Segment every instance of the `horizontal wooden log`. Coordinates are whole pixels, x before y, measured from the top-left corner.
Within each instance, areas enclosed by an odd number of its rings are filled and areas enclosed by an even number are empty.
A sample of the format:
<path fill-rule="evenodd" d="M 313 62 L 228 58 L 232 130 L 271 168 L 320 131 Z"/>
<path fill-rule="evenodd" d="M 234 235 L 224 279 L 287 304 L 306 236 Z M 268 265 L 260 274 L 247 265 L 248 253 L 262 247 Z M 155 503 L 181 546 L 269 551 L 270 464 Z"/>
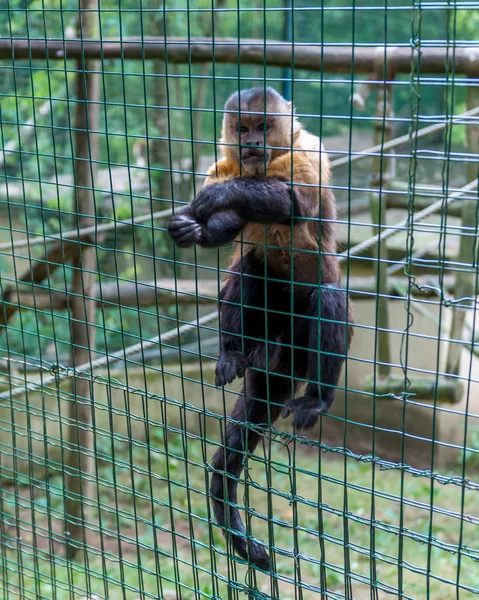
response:
<path fill-rule="evenodd" d="M 55 271 L 61 266 L 76 258 L 80 250 L 80 242 L 93 244 L 93 240 L 90 234 L 82 234 L 79 242 L 67 240 L 55 244 L 50 247 L 43 260 L 37 261 L 22 275 L 18 281 L 18 285 L 15 291 L 25 284 L 38 285 L 46 278 L 52 276 Z M 15 290 L 6 290 L 0 304 L 0 332 L 9 321 L 18 309 L 23 308 L 10 301 L 11 294 Z M 33 302 L 34 300 L 33 293 L 31 295 Z"/>
<path fill-rule="evenodd" d="M 156 287 L 154 282 L 132 283 L 108 283 L 93 287 L 93 299 L 106 308 L 119 306 L 144 308 L 156 305 L 169 306 L 178 302 L 179 305 L 189 305 L 218 303 L 218 282 L 214 280 L 178 280 L 176 293 L 174 279 L 164 279 L 157 282 Z M 3 300 L 10 307 L 14 309 L 60 310 L 68 308 L 71 294 L 60 292 L 47 293 L 43 288 L 33 287 L 33 291 L 22 284 L 18 289 L 14 288 L 6 290 Z M 348 285 L 351 298 L 355 300 L 375 300 L 377 293 L 377 283 L 375 277 L 350 277 Z M 415 283 L 423 289 L 413 287 L 412 292 L 413 297 L 433 297 L 437 295 L 435 288 L 440 288 L 437 278 L 432 276 L 418 276 Z M 403 286 L 406 280 L 401 277 L 388 277 L 388 293 L 391 297 L 400 298 L 404 297 L 398 292 L 400 282 Z M 453 292 L 455 281 L 454 276 L 445 276 L 443 283 L 444 292 Z M 346 285 L 345 279 L 342 285 Z"/>
<path fill-rule="evenodd" d="M 351 215 L 357 215 L 369 211 L 369 202 L 367 198 L 360 198 L 352 202 L 350 208 L 346 202 L 337 203 L 337 213 L 339 219 L 344 219 Z M 386 202 L 388 208 L 408 210 L 409 206 L 409 199 L 407 195 L 384 191 L 383 196 Z M 422 210 L 430 205 L 437 200 L 437 197 L 427 196 L 426 197 L 416 192 L 415 196 L 414 205 L 416 210 Z M 447 204 L 445 207 L 449 216 L 460 216 L 464 202 L 458 199 L 457 203 Z"/>
<path fill-rule="evenodd" d="M 372 259 L 374 256 L 374 248 L 370 247 L 361 249 L 361 254 L 351 256 L 349 260 L 352 267 L 361 266 L 369 268 L 374 268 L 374 264 L 368 259 Z M 390 245 L 388 249 L 388 259 L 395 262 L 404 261 L 405 251 L 404 247 L 394 246 Z M 431 247 L 431 249 L 426 250 L 422 256 L 423 259 L 437 260 L 438 254 L 435 248 Z M 346 249 L 348 246 L 346 237 L 341 239 L 339 244 L 341 248 Z M 451 254 L 446 247 L 446 254 L 443 259 L 451 259 Z M 352 240 L 350 247 L 354 249 L 359 242 Z"/>
<path fill-rule="evenodd" d="M 410 385 L 406 388 L 405 386 L 404 377 L 391 376 L 386 378 L 377 377 L 374 383 L 374 376 L 367 376 L 364 382 L 364 388 L 366 392 L 375 393 L 376 397 L 391 394 L 399 396 L 406 392 L 409 394 L 414 394 L 414 400 L 422 401 L 426 400 L 431 401 L 436 399 L 439 401 L 454 404 L 460 402 L 463 392 L 463 388 L 461 382 L 457 379 L 452 378 L 448 379 L 442 378 L 437 381 L 433 378 L 424 378 L 410 377 Z"/>
<path fill-rule="evenodd" d="M 209 63 L 214 59 L 215 63 L 240 64 L 262 65 L 266 62 L 269 66 L 290 67 L 320 72 L 350 73 L 354 62 L 354 73 L 364 73 L 377 72 L 378 78 L 383 78 L 382 61 L 387 59 L 389 73 L 411 73 L 411 61 L 418 55 L 408 46 L 384 46 L 364 47 L 293 44 L 283 41 L 249 39 L 209 38 L 166 38 L 139 38 L 107 39 L 101 40 L 52 40 L 0 39 L 0 59 L 46 59 L 52 60 L 75 59 L 166 59 L 171 63 L 183 64 L 194 63 Z M 420 61 L 422 73 L 443 74 L 454 66 L 454 73 L 475 76 L 479 75 L 479 48 L 457 48 L 452 52 L 446 48 L 422 47 Z"/>
<path fill-rule="evenodd" d="M 407 181 L 388 181 L 388 190 L 383 192 L 385 196 L 388 208 L 392 208 L 408 210 L 409 206 L 409 198 L 408 196 L 409 188 Z M 416 210 L 422 210 L 435 202 L 444 195 L 444 190 L 436 186 L 421 185 L 414 189 L 414 204 Z M 449 216 L 461 216 L 464 204 L 467 202 L 477 202 L 477 193 L 473 191 L 468 199 L 465 194 L 464 200 L 460 199 L 452 203 L 445 204 L 444 208 Z M 449 189 L 447 193 L 453 193 Z M 444 211 L 438 211 L 439 214 Z"/>
<path fill-rule="evenodd" d="M 390 208 L 407 210 L 409 206 L 409 198 L 404 195 L 386 194 L 387 208 Z M 461 211 L 465 201 L 459 201 L 450 205 L 446 205 L 445 209 L 448 215 L 457 217 L 461 216 Z M 436 199 L 429 198 L 429 199 L 416 197 L 414 201 L 415 210 L 422 210 L 432 204 Z"/>
<path fill-rule="evenodd" d="M 217 301 L 218 293 L 218 284 L 216 280 L 178 280 L 175 287 L 175 279 L 163 279 L 156 282 L 131 283 L 111 283 L 94 286 L 94 297 L 106 307 L 111 304 L 124 306 L 145 307 L 155 305 L 168 306 L 178 301 L 179 304 L 203 304 Z"/>
<path fill-rule="evenodd" d="M 455 276 L 444 276 L 442 284 L 442 288 L 437 277 L 425 275 L 416 277 L 415 284 L 417 285 L 411 289 L 411 296 L 420 298 L 433 297 L 438 295 L 436 290 L 442 289 L 443 291 L 449 293 L 453 291 L 455 283 Z M 343 278 L 342 286 L 348 285 L 350 296 L 356 300 L 376 300 L 378 289 L 377 280 L 375 276 L 369 277 L 350 277 L 348 282 Z M 404 298 L 403 294 L 398 291 L 408 282 L 404 277 L 388 277 L 388 283 L 387 294 L 392 297 L 397 298 Z"/>
<path fill-rule="evenodd" d="M 106 308 L 119 306 L 144 308 L 156 305 L 169 306 L 177 302 L 182 305 L 195 304 L 204 304 L 218 301 L 218 285 L 216 280 L 200 280 L 197 285 L 194 280 L 178 280 L 176 293 L 173 279 L 164 279 L 155 284 L 154 282 L 130 283 L 126 282 L 118 284 L 112 283 L 94 284 L 91 297 Z M 22 308 L 34 308 L 39 310 L 62 309 L 68 308 L 72 295 L 67 293 L 59 292 L 50 293 L 38 288 L 28 292 L 25 285 L 18 288 L 11 288 L 5 292 L 4 301 L 14 308 L 18 305 Z"/>

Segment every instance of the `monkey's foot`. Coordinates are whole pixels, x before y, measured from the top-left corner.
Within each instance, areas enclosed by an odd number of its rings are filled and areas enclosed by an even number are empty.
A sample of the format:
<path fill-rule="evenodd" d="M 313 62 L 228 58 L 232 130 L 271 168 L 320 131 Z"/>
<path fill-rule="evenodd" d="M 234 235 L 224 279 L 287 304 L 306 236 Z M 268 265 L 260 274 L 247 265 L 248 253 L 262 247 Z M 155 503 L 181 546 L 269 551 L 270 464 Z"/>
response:
<path fill-rule="evenodd" d="M 220 355 L 216 368 L 216 373 L 215 384 L 217 387 L 221 387 L 232 382 L 235 378 L 244 376 L 247 367 L 247 363 L 245 358 L 241 352 L 235 352 L 225 352 Z"/>
<path fill-rule="evenodd" d="M 189 215 L 179 212 L 172 217 L 168 225 L 168 233 L 176 245 L 184 248 L 192 246 L 200 241 L 202 234 L 202 228 L 200 224 Z"/>
<path fill-rule="evenodd" d="M 292 399 L 287 402 L 284 407 L 281 414 L 283 418 L 287 418 L 291 414 L 293 415 L 293 419 L 292 423 L 294 428 L 301 429 L 312 429 L 316 424 L 320 415 L 326 412 L 330 408 L 331 403 L 327 401 L 322 401 L 315 397 L 306 395 L 301 397 Z"/>

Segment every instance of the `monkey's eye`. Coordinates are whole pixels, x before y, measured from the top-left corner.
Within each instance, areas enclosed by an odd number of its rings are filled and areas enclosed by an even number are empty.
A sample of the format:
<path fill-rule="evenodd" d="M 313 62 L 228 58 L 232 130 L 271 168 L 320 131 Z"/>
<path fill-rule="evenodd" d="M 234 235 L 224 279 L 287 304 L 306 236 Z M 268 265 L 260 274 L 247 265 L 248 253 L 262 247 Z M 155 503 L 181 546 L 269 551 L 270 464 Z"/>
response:
<path fill-rule="evenodd" d="M 248 127 L 244 126 L 241 126 L 239 129 L 240 132 L 243 133 L 247 133 L 248 131 Z"/>
<path fill-rule="evenodd" d="M 269 124 L 267 123 L 260 123 L 258 129 L 260 131 L 268 131 L 269 129 Z"/>

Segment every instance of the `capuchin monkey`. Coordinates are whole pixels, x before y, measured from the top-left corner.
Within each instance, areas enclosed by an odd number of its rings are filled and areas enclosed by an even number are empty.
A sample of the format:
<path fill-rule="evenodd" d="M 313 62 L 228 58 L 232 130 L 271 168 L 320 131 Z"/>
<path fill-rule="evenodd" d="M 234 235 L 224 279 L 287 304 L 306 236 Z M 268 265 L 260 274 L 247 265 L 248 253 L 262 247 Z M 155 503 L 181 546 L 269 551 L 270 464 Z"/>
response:
<path fill-rule="evenodd" d="M 352 335 L 352 316 L 348 297 L 340 285 L 340 272 L 337 256 L 336 211 L 334 197 L 330 189 L 330 163 L 319 139 L 304 129 L 296 118 L 291 104 L 270 87 L 235 92 L 226 102 L 220 143 L 221 159 L 210 167 L 204 187 L 189 205 L 176 212 L 169 222 L 168 231 L 175 244 L 184 248 L 196 244 L 209 248 L 219 247 L 242 236 L 233 254 L 220 298 L 221 349 L 216 368 L 216 386 L 225 386 L 238 377 L 245 377 L 244 385 L 231 414 L 232 422 L 227 424 L 222 446 L 212 458 L 211 498 L 216 520 L 232 536 L 233 548 L 244 559 L 265 570 L 270 566 L 269 556 L 262 544 L 248 538 L 237 507 L 237 482 L 242 472 L 245 453 L 253 452 L 261 438 L 258 428 L 274 423 L 280 414 L 284 417 L 292 415 L 293 426 L 298 429 L 310 429 L 331 406 Z M 304 395 L 294 398 L 302 379 L 308 381 Z"/>

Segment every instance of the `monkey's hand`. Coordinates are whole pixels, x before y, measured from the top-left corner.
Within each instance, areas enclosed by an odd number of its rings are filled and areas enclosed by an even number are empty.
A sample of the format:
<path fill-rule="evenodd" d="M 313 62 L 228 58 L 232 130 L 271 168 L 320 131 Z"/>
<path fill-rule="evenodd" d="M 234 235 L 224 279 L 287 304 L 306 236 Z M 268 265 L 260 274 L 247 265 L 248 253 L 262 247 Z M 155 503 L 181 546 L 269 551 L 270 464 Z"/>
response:
<path fill-rule="evenodd" d="M 242 353 L 237 351 L 232 351 L 228 352 L 222 352 L 217 363 L 215 375 L 215 384 L 217 387 L 221 387 L 230 383 L 237 377 L 244 377 L 247 366 L 246 360 Z"/>
<path fill-rule="evenodd" d="M 194 217 L 192 212 L 190 206 L 186 206 L 175 213 L 172 217 L 167 226 L 168 234 L 176 245 L 183 248 L 189 247 L 200 242 L 202 238 L 202 226 Z"/>
<path fill-rule="evenodd" d="M 228 187 L 227 182 L 214 185 L 209 185 L 203 188 L 191 202 L 191 208 L 194 215 L 201 220 L 206 222 L 213 214 L 232 207 L 232 199 L 231 194 L 228 193 Z"/>
<path fill-rule="evenodd" d="M 325 413 L 329 407 L 323 402 L 316 397 L 306 395 L 301 397 L 292 399 L 287 402 L 284 407 L 281 414 L 282 418 L 287 418 L 291 413 L 293 416 L 293 427 L 300 429 L 312 429 L 318 421 L 320 415 Z"/>
<path fill-rule="evenodd" d="M 235 211 L 220 211 L 214 214 L 205 222 L 197 217 L 190 204 L 175 213 L 168 225 L 168 233 L 176 245 L 183 248 L 187 248 L 196 244 L 206 248 L 213 248 L 222 246 L 231 242 L 238 237 L 240 232 L 246 223 Z"/>

